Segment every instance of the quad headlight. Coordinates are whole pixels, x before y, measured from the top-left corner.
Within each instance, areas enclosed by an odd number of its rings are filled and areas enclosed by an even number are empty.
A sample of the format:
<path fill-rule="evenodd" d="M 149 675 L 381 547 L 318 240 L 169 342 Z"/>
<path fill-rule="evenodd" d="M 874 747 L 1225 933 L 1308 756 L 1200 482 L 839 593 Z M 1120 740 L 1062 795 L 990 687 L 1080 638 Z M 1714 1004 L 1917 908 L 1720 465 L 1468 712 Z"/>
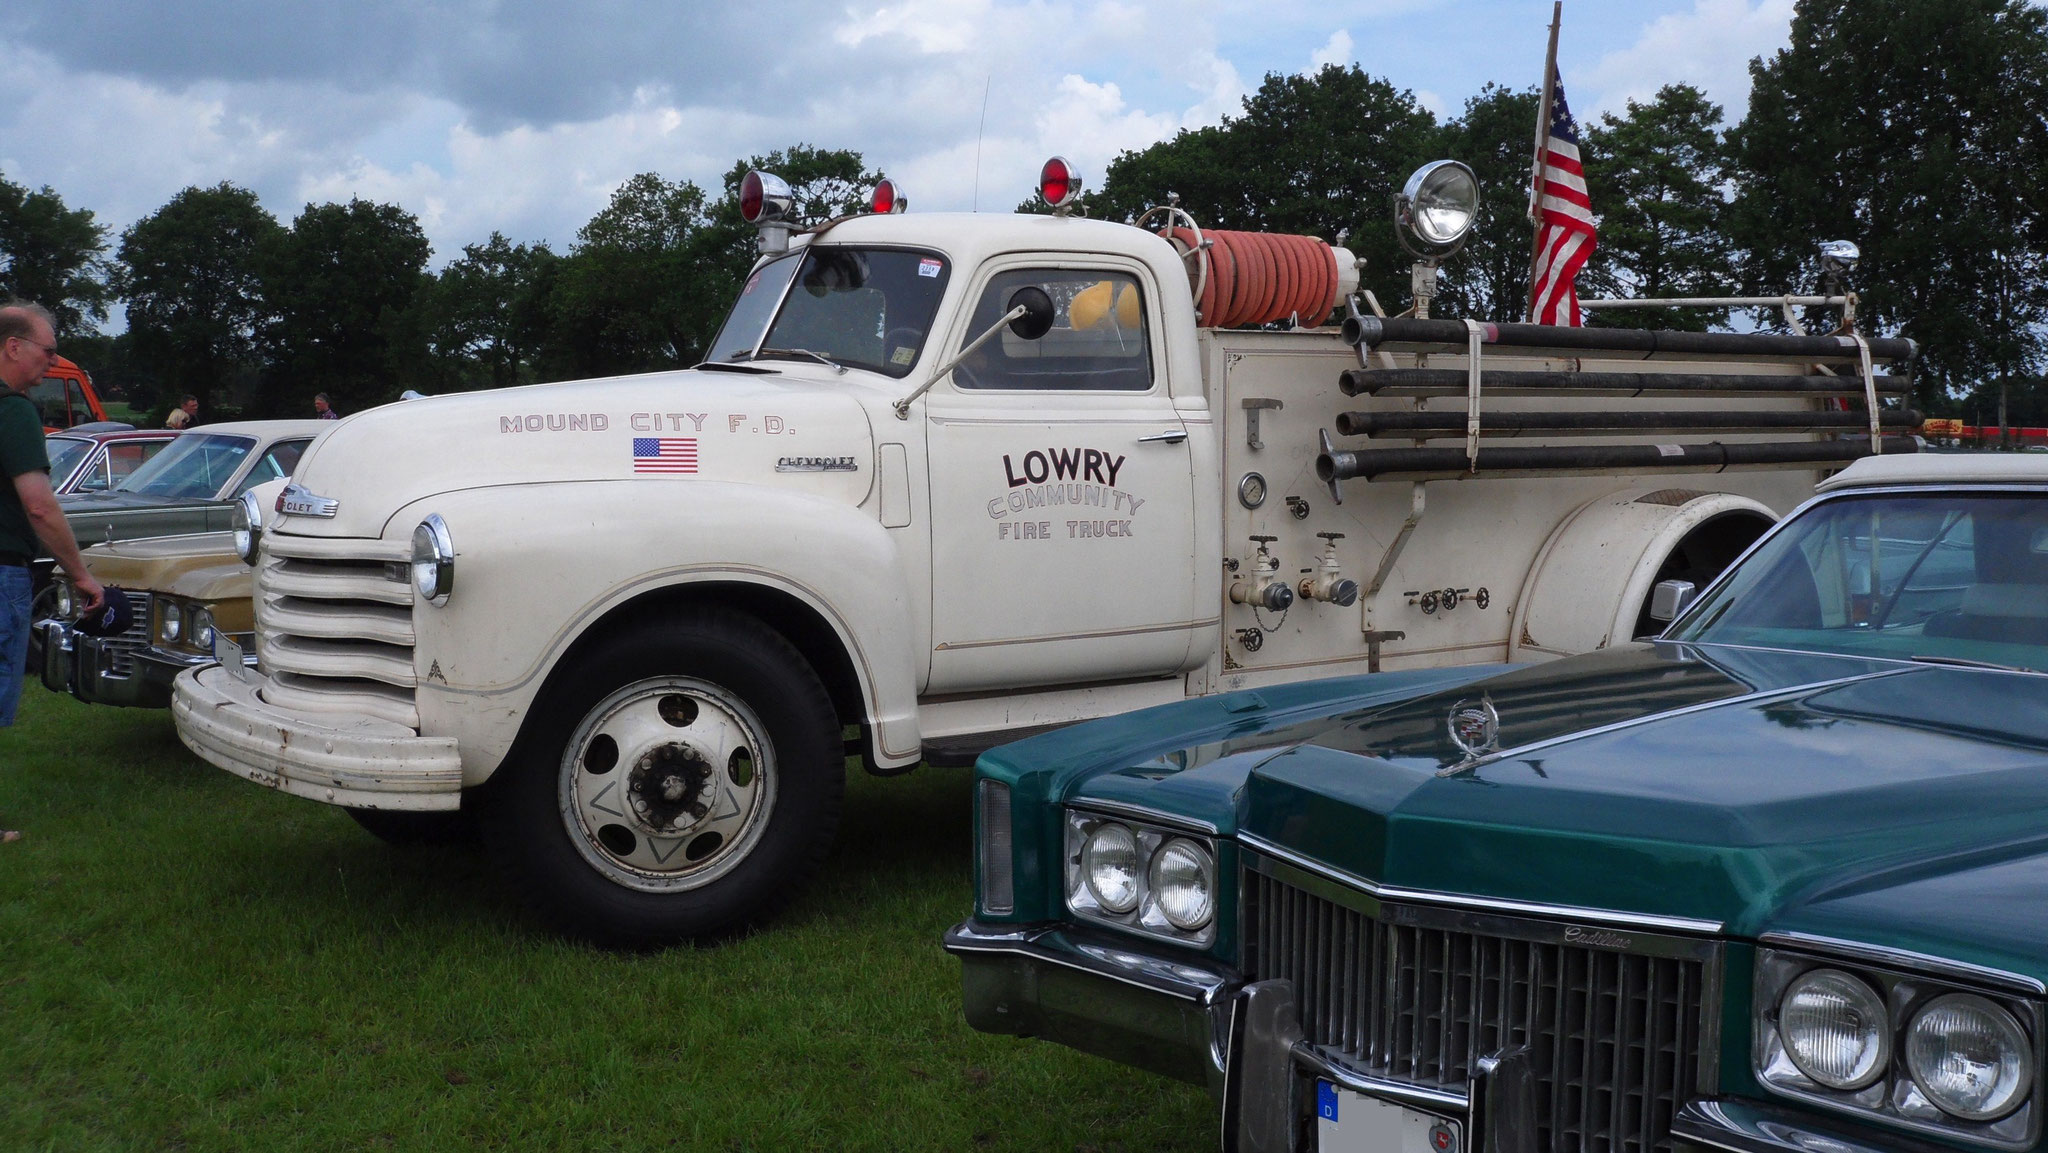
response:
<path fill-rule="evenodd" d="M 1206 944 L 1213 940 L 1217 906 L 1215 849 L 1196 837 L 1162 827 L 1071 810 L 1067 814 L 1066 888 L 1068 908 L 1081 918 L 1154 935 L 1183 944 Z"/>
<path fill-rule="evenodd" d="M 68 578 L 59 576 L 54 583 L 55 608 L 58 616 L 67 619 L 71 618 L 78 605 L 75 588 Z"/>
<path fill-rule="evenodd" d="M 1902 1128 L 2004 1149 L 2029 1148 L 2041 1138 L 2039 1048 L 2045 1024 L 2041 1003 L 1989 985 L 1972 990 L 1974 971 L 1960 969 L 1952 977 L 1937 963 L 1918 970 L 1857 962 L 1837 963 L 1799 952 L 1763 947 L 1756 964 L 1754 1056 L 1758 1081 L 1778 1093 Z"/>
<path fill-rule="evenodd" d="M 158 635 L 161 640 L 168 643 L 177 643 L 184 634 L 185 618 L 185 610 L 179 603 L 166 600 L 162 604 L 158 622 Z"/>

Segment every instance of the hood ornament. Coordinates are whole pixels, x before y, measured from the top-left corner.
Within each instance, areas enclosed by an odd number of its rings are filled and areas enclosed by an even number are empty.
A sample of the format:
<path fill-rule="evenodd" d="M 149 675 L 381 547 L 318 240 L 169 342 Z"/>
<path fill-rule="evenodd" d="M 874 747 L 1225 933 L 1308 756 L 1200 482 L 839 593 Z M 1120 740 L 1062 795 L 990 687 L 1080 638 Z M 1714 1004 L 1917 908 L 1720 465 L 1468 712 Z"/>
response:
<path fill-rule="evenodd" d="M 1441 771 L 1446 774 L 1462 770 L 1499 750 L 1499 715 L 1489 698 L 1483 697 L 1478 701 L 1460 700 L 1452 706 L 1447 719 L 1447 732 L 1452 743 L 1466 755 L 1463 761 Z"/>
<path fill-rule="evenodd" d="M 279 514 L 325 518 L 334 518 L 338 512 L 338 500 L 320 496 L 293 482 L 284 488 L 276 501 L 275 509 Z"/>

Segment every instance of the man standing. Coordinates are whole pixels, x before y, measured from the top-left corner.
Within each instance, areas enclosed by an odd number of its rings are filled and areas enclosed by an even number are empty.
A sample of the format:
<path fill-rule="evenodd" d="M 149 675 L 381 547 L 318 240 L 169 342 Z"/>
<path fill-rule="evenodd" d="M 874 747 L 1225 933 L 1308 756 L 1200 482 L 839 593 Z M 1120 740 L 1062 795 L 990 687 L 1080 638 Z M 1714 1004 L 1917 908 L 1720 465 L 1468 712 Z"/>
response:
<path fill-rule="evenodd" d="M 49 481 L 49 465 L 40 416 L 26 392 L 53 364 L 57 354 L 53 318 L 44 307 L 12 299 L 0 305 L 0 417 L 0 487 L 0 728 L 12 725 L 24 680 L 31 607 L 31 564 L 41 544 L 73 578 L 86 612 L 97 610 L 106 599 L 102 588 L 89 572 Z M 0 843 L 20 839 L 20 832 L 0 829 Z"/>
<path fill-rule="evenodd" d="M 172 410 L 166 418 L 165 427 L 174 430 L 184 430 L 191 427 L 200 404 L 196 397 L 188 394 L 184 396 L 178 408 Z"/>
<path fill-rule="evenodd" d="M 334 420 L 339 419 L 338 413 L 333 410 L 329 396 L 324 391 L 316 394 L 313 400 L 313 404 L 316 414 L 316 419 L 327 420 Z"/>

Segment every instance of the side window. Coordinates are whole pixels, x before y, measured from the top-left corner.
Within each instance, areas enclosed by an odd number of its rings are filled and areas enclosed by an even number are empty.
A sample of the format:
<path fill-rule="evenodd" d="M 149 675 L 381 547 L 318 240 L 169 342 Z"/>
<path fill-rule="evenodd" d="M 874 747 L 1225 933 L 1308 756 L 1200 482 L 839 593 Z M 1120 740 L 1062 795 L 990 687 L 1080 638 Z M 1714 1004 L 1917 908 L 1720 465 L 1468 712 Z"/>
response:
<path fill-rule="evenodd" d="M 164 442 L 116 442 L 108 446 L 107 461 L 111 484 L 116 486 L 158 450 Z"/>
<path fill-rule="evenodd" d="M 111 454 L 103 452 L 90 462 L 89 466 L 82 472 L 74 485 L 74 490 L 80 492 L 90 492 L 105 491 L 118 482 L 119 476 L 110 475 Z"/>
<path fill-rule="evenodd" d="M 1038 341 L 1025 340 L 1006 329 L 954 369 L 953 378 L 960 388 L 994 390 L 1147 391 L 1153 384 L 1150 341 L 1144 297 L 1135 278 L 1123 272 L 1062 269 L 1015 270 L 998 274 L 986 286 L 973 314 L 968 339 L 983 332 L 1008 310 L 1011 296 L 1025 285 L 1042 288 L 1056 305 L 1053 328 Z"/>
<path fill-rule="evenodd" d="M 272 480 L 290 475 L 310 440 L 295 440 L 278 443 L 268 450 L 238 485 L 233 495 L 238 497 L 249 489 Z"/>
<path fill-rule="evenodd" d="M 35 405 L 46 428 L 70 428 L 76 423 L 71 418 L 66 401 L 66 382 L 56 377 L 45 377 L 29 387 L 26 394 Z"/>
<path fill-rule="evenodd" d="M 77 381 L 67 380 L 65 384 L 72 425 L 89 423 L 95 420 L 91 407 L 87 401 L 82 387 Z"/>

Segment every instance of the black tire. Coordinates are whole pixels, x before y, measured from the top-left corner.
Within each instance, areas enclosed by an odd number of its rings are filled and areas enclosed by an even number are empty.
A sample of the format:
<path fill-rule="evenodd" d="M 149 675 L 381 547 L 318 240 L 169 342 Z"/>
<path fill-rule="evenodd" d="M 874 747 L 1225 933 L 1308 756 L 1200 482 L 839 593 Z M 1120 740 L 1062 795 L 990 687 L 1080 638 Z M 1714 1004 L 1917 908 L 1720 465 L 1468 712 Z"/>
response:
<path fill-rule="evenodd" d="M 475 842 L 479 836 L 473 810 L 412 812 L 355 808 L 345 808 L 346 812 L 365 830 L 390 845 L 402 847 L 459 845 Z"/>
<path fill-rule="evenodd" d="M 569 935 L 612 946 L 649 947 L 718 937 L 763 920 L 784 905 L 821 864 L 837 827 L 844 786 L 844 748 L 831 699 L 813 670 L 786 639 L 751 616 L 714 606 L 685 607 L 602 641 L 549 678 L 515 750 L 481 797 L 484 835 L 522 883 L 526 896 Z"/>

